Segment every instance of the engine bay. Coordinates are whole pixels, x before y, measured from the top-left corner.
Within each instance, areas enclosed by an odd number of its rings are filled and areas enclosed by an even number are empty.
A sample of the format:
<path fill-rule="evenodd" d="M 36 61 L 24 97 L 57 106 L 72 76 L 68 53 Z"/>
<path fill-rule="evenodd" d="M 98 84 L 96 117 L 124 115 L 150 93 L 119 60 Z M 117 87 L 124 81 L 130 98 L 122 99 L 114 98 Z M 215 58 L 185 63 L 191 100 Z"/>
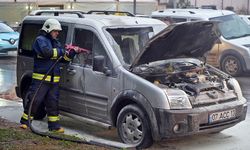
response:
<path fill-rule="evenodd" d="M 220 76 L 219 74 L 213 71 L 213 68 L 210 68 L 200 61 L 192 59 L 192 61 L 186 61 L 182 59 L 174 59 L 166 61 L 161 61 L 148 64 L 144 64 L 134 68 L 132 72 L 140 76 L 162 88 L 177 88 L 182 90 L 190 96 L 197 96 L 200 92 L 213 90 L 223 92 L 224 94 L 225 82 L 225 77 Z"/>

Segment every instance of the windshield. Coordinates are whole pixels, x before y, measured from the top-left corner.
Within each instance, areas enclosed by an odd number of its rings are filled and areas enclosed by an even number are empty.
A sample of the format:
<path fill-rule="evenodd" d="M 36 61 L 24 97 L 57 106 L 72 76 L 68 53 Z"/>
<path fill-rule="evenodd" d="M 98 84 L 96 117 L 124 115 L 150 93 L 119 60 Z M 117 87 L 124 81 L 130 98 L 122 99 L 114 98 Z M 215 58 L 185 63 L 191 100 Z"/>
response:
<path fill-rule="evenodd" d="M 119 59 L 120 60 L 122 60 L 122 63 L 125 63 L 129 65 L 132 64 L 133 61 L 140 51 L 144 46 L 149 39 L 149 38 L 153 36 L 153 31 L 152 27 L 143 27 L 139 28 L 120 28 L 106 29 L 111 35 L 113 39 L 112 43 L 110 44 L 112 45 L 115 52 Z"/>
<path fill-rule="evenodd" d="M 157 26 L 156 24 L 156 27 L 146 27 L 142 27 L 116 28 L 109 28 L 105 30 L 111 35 L 111 39 L 110 37 L 108 37 L 109 41 L 115 52 L 118 58 L 121 62 L 122 64 L 127 65 L 131 65 L 134 60 L 136 57 L 140 52 L 151 37 L 166 27 L 165 25 L 163 26 Z"/>
<path fill-rule="evenodd" d="M 249 36 L 250 34 L 250 28 L 239 16 L 235 15 L 226 15 L 228 16 L 223 16 L 209 19 L 211 20 L 220 21 L 219 26 L 220 31 L 222 35 L 225 39 L 234 39 L 242 37 Z"/>
<path fill-rule="evenodd" d="M 4 23 L 0 22 L 0 33 L 10 32 L 14 32 L 14 30 L 10 27 Z"/>

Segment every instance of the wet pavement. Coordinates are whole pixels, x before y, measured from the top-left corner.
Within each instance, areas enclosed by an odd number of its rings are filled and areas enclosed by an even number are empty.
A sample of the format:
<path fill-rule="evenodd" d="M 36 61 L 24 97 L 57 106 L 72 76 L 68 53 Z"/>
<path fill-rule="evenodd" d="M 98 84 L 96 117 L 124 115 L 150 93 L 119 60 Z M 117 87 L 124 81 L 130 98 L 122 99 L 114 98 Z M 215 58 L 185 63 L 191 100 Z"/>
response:
<path fill-rule="evenodd" d="M 85 141 L 89 141 L 93 143 L 98 143 L 98 145 L 108 145 L 109 147 L 116 148 L 129 148 L 133 147 L 133 146 L 126 144 L 120 142 L 115 129 L 107 129 L 100 127 L 91 125 L 65 116 L 61 116 L 61 124 L 65 129 L 65 134 L 75 136 L 80 138 Z M 12 122 L 19 123 L 19 121 L 23 111 L 22 103 L 13 101 L 5 100 L 0 98 L 0 117 L 4 119 L 6 119 Z M 39 131 L 42 132 L 48 132 L 47 124 L 47 120 L 45 119 L 41 121 L 36 121 L 36 120 L 32 122 L 34 129 Z"/>
<path fill-rule="evenodd" d="M 7 91 L 11 89 L 15 86 L 16 82 L 16 57 L 10 56 L 0 56 L 0 93 L 6 92 Z"/>

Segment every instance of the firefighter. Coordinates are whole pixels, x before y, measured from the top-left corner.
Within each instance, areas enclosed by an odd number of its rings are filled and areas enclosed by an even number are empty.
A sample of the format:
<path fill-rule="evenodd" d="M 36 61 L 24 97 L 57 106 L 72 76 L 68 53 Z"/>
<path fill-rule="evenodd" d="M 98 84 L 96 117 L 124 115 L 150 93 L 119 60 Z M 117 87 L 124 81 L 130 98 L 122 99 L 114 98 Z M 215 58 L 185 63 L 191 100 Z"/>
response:
<path fill-rule="evenodd" d="M 34 54 L 34 65 L 32 77 L 32 82 L 27 93 L 26 98 L 27 104 L 24 109 L 24 112 L 22 116 L 20 121 L 21 125 L 20 127 L 24 129 L 28 128 L 29 124 L 28 123 L 28 112 L 30 105 L 31 100 L 33 97 L 43 78 L 50 68 L 56 61 L 60 56 L 64 56 L 62 61 L 67 62 L 71 61 L 71 60 L 77 52 L 77 47 L 72 51 L 65 51 L 62 47 L 60 43 L 57 39 L 59 33 L 62 29 L 60 24 L 58 20 L 54 19 L 49 19 L 45 21 L 45 22 L 38 36 L 35 40 L 32 47 Z M 33 104 L 31 112 L 31 120 L 37 112 L 43 103 L 47 112 L 48 122 L 48 127 L 49 131 L 54 131 L 59 133 L 63 133 L 64 129 L 60 125 L 58 122 L 59 120 L 59 115 L 58 104 L 59 92 L 60 70 L 60 64 L 57 64 L 48 75 L 45 80 L 37 94 L 36 98 Z"/>

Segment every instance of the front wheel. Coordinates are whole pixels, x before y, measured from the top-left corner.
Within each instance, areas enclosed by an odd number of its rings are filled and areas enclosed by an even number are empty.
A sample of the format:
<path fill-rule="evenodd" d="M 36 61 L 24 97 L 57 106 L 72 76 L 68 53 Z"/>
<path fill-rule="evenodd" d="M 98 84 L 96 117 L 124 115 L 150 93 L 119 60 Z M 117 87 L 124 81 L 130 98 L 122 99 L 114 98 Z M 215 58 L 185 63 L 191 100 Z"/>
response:
<path fill-rule="evenodd" d="M 238 75 L 242 74 L 242 66 L 240 61 L 236 56 L 232 55 L 228 55 L 224 57 L 222 61 L 221 66 L 222 71 L 223 71 L 233 76 L 240 76 Z"/>
<path fill-rule="evenodd" d="M 136 145 L 137 148 L 146 148 L 152 145 L 153 143 L 153 141 L 149 124 L 149 120 L 147 116 L 138 106 L 134 105 L 127 105 L 122 109 L 118 115 L 117 123 L 118 133 L 120 138 L 124 143 Z"/>

